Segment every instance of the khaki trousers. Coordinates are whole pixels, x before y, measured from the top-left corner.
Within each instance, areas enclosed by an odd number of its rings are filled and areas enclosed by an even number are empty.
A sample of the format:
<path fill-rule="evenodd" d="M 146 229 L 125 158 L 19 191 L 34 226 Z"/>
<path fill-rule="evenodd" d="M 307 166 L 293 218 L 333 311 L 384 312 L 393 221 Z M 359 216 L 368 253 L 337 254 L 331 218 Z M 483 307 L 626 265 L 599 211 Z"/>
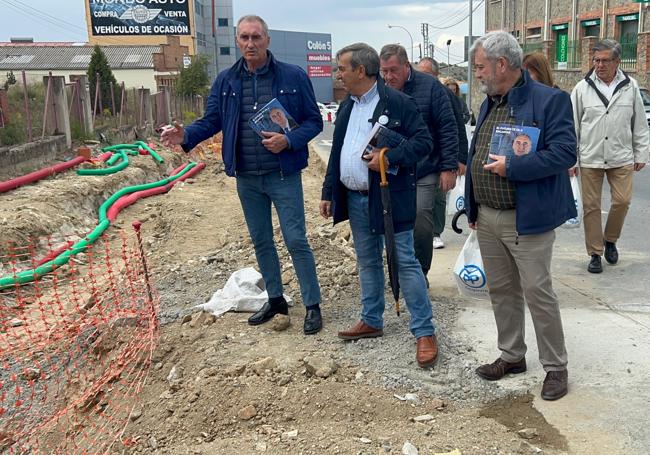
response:
<path fill-rule="evenodd" d="M 583 216 L 586 248 L 588 255 L 603 255 L 604 241 L 616 243 L 621 234 L 625 218 L 632 198 L 633 180 L 633 164 L 621 167 L 608 169 L 590 168 L 581 167 L 580 170 L 584 217 Z M 603 235 L 601 210 L 602 188 L 605 174 L 610 187 L 611 204 Z"/>
<path fill-rule="evenodd" d="M 566 369 L 567 355 L 558 300 L 552 286 L 551 269 L 552 252 L 556 233 L 552 230 L 542 234 L 517 236 L 515 220 L 516 210 L 499 210 L 481 206 L 479 209 L 477 233 L 498 333 L 498 348 L 502 351 L 501 358 L 508 362 L 516 362 L 524 358 L 527 350 L 525 342 L 525 323 L 524 302 L 528 305 L 535 331 L 540 361 L 546 371 L 557 371 Z"/>

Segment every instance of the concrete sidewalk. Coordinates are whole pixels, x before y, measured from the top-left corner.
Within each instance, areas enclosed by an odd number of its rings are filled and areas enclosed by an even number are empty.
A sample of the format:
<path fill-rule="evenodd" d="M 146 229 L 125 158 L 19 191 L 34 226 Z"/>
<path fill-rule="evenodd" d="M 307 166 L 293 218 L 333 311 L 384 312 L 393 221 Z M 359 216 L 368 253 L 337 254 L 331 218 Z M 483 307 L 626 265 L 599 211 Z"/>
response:
<path fill-rule="evenodd" d="M 578 454 L 650 454 L 650 428 L 647 408 L 650 401 L 650 282 L 645 275 L 650 258 L 647 241 L 641 247 L 620 241 L 621 259 L 617 266 L 604 265 L 604 273 L 595 276 L 586 271 L 587 257 L 584 250 L 582 230 L 557 229 L 553 266 L 554 287 L 561 303 L 569 360 L 569 395 L 555 402 L 545 402 L 539 395 L 545 374 L 539 362 L 533 326 L 527 315 L 528 373 L 498 380 L 497 386 L 516 394 L 533 393 L 535 397 L 533 406 L 567 438 L 571 452 Z M 461 303 L 456 330 L 453 335 L 472 347 L 479 363 L 491 362 L 499 356 L 493 314 L 489 302 L 459 298 L 452 273 L 455 262 L 469 231 L 465 218 L 459 223 L 464 231 L 460 236 L 450 229 L 450 216 L 443 236 L 445 249 L 434 250 L 433 266 L 428 276 L 431 286 L 431 298 L 456 297 Z M 326 165 L 331 144 L 331 125 L 312 142 L 312 148 Z M 644 213 L 648 207 L 640 207 Z"/>

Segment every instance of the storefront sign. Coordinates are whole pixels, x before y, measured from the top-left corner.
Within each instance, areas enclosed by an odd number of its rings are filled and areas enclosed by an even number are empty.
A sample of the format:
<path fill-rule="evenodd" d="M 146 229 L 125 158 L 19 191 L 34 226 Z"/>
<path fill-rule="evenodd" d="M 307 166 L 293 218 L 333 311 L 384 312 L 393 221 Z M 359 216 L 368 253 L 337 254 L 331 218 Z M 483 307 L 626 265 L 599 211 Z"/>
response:
<path fill-rule="evenodd" d="M 560 24 L 552 25 L 552 30 L 555 31 L 568 29 L 568 24 L 566 23 L 564 24 Z"/>
<path fill-rule="evenodd" d="M 89 5 L 91 28 L 92 36 L 157 35 L 191 35 L 190 23 L 189 0 L 89 0 Z"/>
<path fill-rule="evenodd" d="M 590 20 L 585 20 L 581 22 L 581 24 L 583 27 L 587 27 L 596 26 L 600 25 L 600 19 L 592 19 Z"/>
<path fill-rule="evenodd" d="M 332 74 L 332 69 L 331 65 L 307 65 L 307 73 L 310 78 L 329 77 L 331 78 Z"/>
<path fill-rule="evenodd" d="M 325 53 L 317 54 L 313 54 L 309 53 L 311 54 L 307 54 L 307 61 L 310 62 L 331 62 L 331 54 L 323 54 Z"/>
<path fill-rule="evenodd" d="M 616 19 L 619 22 L 634 21 L 638 20 L 639 16 L 638 13 L 634 13 L 636 14 L 622 15 L 624 16 L 617 16 Z"/>

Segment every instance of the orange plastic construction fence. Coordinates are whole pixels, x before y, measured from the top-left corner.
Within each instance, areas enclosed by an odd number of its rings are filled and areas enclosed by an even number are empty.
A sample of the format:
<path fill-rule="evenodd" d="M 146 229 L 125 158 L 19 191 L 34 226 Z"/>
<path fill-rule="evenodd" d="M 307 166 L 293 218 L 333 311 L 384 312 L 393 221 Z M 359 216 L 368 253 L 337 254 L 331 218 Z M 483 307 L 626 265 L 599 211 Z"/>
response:
<path fill-rule="evenodd" d="M 0 291 L 0 453 L 82 454 L 105 453 L 118 449 L 115 445 L 128 444 L 122 436 L 148 375 L 153 351 L 159 339 L 158 315 L 159 299 L 147 273 L 141 246 L 136 235 L 113 231 L 111 235 L 102 238 L 86 251 L 77 255 L 65 266 L 29 284 Z M 0 276 L 15 274 L 34 267 L 53 254 L 78 240 L 73 238 L 31 240 L 26 247 L 0 243 Z"/>

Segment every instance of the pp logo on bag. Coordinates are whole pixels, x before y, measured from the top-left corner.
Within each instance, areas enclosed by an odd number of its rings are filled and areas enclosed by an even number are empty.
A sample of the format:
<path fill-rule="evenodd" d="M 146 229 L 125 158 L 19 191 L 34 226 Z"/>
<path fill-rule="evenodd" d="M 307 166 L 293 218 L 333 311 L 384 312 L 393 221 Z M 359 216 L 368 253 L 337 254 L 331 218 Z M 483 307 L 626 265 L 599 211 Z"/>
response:
<path fill-rule="evenodd" d="M 456 209 L 457 211 L 460 210 L 464 209 L 465 205 L 464 202 L 464 198 L 465 197 L 461 196 L 457 198 L 455 202 Z"/>
<path fill-rule="evenodd" d="M 466 265 L 461 271 L 459 275 L 460 278 L 467 287 L 474 289 L 480 289 L 486 286 L 486 276 L 481 268 L 475 265 Z"/>

